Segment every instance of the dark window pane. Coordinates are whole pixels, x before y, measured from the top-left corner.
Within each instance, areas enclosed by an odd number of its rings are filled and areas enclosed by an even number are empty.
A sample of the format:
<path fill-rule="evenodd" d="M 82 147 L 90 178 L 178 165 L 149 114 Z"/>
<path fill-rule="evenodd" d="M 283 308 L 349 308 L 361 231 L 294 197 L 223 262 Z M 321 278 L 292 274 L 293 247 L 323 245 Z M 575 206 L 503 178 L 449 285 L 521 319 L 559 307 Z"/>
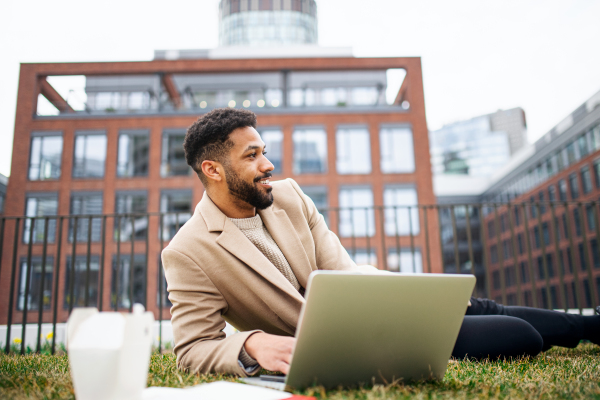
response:
<path fill-rule="evenodd" d="M 548 189 L 549 201 L 554 202 L 552 201 L 556 201 L 556 189 L 554 185 L 552 185 L 548 187 Z"/>
<path fill-rule="evenodd" d="M 571 199 L 574 200 L 578 198 L 579 196 L 579 189 L 578 185 L 577 174 L 573 173 L 569 175 L 569 183 L 571 191 Z"/>
<path fill-rule="evenodd" d="M 164 191 L 161 196 L 160 212 L 164 213 L 163 217 L 163 240 L 170 240 L 184 223 L 191 217 L 192 201 L 192 191 L 182 190 L 180 191 Z"/>
<path fill-rule="evenodd" d="M 294 174 L 319 174 L 327 172 L 327 135 L 324 129 L 298 129 L 293 132 L 294 156 Z"/>
<path fill-rule="evenodd" d="M 57 215 L 58 203 L 58 199 L 57 195 L 48 193 L 37 195 L 28 195 L 26 199 L 26 209 L 25 216 L 32 217 L 53 216 Z M 29 237 L 31 233 L 31 227 L 33 223 L 33 243 L 43 243 L 45 239 L 44 237 L 45 223 L 45 219 L 34 219 L 36 220 L 27 219 L 25 221 L 25 225 L 23 233 L 23 239 L 24 243 L 29 243 Z M 54 243 L 55 239 L 57 219 L 48 219 L 48 243 Z"/>
<path fill-rule="evenodd" d="M 62 136 L 40 136 L 31 138 L 31 143 L 29 169 L 28 175 L 30 180 L 39 180 L 56 179 L 60 178 L 61 172 L 61 164 L 63 141 Z"/>
<path fill-rule="evenodd" d="M 46 257 L 45 270 L 42 267 L 42 257 L 32 257 L 31 261 L 31 265 L 28 269 L 27 258 L 21 259 L 20 267 L 19 282 L 17 305 L 17 310 L 23 310 L 25 303 L 25 290 L 27 286 L 27 271 L 29 274 L 29 291 L 27 300 L 28 302 L 27 310 L 38 310 L 41 304 L 44 309 L 50 309 L 52 298 L 53 270 L 53 257 Z M 43 289 L 40 294 L 41 287 L 43 279 Z"/>
<path fill-rule="evenodd" d="M 121 217 L 115 217 L 115 225 L 114 239 L 118 240 L 120 234 L 120 241 L 127 241 L 131 240 L 131 233 L 135 232 L 134 236 L 136 240 L 141 240 L 145 239 L 147 231 L 148 217 L 144 215 L 124 215 Z M 115 214 L 145 214 L 147 211 L 147 192 L 120 192 L 116 194 L 115 209 Z"/>
<path fill-rule="evenodd" d="M 89 298 L 88 303 L 88 307 L 97 307 L 98 285 L 99 257 L 94 255 L 90 257 L 89 272 L 89 277 L 88 274 L 87 255 L 79 255 L 75 257 L 74 269 L 71 263 L 71 257 L 69 254 L 66 259 L 66 283 L 64 289 L 64 299 L 63 308 L 68 309 L 71 300 L 70 293 L 71 281 L 74 271 L 73 292 L 73 307 L 81 307 L 85 306 L 86 281 L 90 283 L 87 287 L 87 290 Z"/>
<path fill-rule="evenodd" d="M 183 143 L 185 136 L 185 131 L 165 131 L 163 134 L 162 155 L 161 164 L 161 176 L 165 177 L 172 176 L 184 176 L 189 174 L 191 169 L 187 164 L 183 147 Z"/>
<path fill-rule="evenodd" d="M 588 166 L 586 166 L 581 169 L 581 176 L 583 191 L 586 194 L 592 191 L 592 187 L 591 174 Z"/>
<path fill-rule="evenodd" d="M 103 205 L 102 193 L 74 193 L 71 198 L 71 216 L 69 220 L 69 241 L 73 241 L 73 233 L 75 220 L 74 215 L 80 216 L 77 219 L 77 241 L 84 242 L 88 241 L 88 226 L 91 219 L 86 215 L 97 215 L 102 214 Z M 101 218 L 91 218 L 92 225 L 90 241 L 99 241 L 101 237 Z"/>
<path fill-rule="evenodd" d="M 133 272 L 131 269 L 131 254 L 121 254 L 118 271 L 117 270 L 117 255 L 113 256 L 112 263 L 111 296 L 111 308 L 118 302 L 118 308 L 129 308 L 131 304 L 130 292 L 133 296 L 133 303 L 139 303 L 146 306 L 146 289 L 145 285 L 146 277 L 146 259 L 144 254 L 135 254 L 133 261 Z"/>
<path fill-rule="evenodd" d="M 567 201 L 567 185 L 565 180 L 560 180 L 558 181 L 559 193 L 559 197 L 560 201 Z"/>
<path fill-rule="evenodd" d="M 104 172 L 106 156 L 106 136 L 103 134 L 95 134 L 91 135 L 83 134 L 76 134 L 75 141 L 75 146 L 73 172 L 73 177 L 80 178 L 100 178 L 104 177 Z"/>
<path fill-rule="evenodd" d="M 149 133 L 146 131 L 124 131 L 119 135 L 117 169 L 117 176 L 122 177 L 145 176 L 148 174 L 149 151 Z"/>
<path fill-rule="evenodd" d="M 265 148 L 267 152 L 266 156 L 273 165 L 274 167 L 273 174 L 281 174 L 282 172 L 283 141 L 283 132 L 279 129 L 260 129 L 259 132 L 261 137 L 265 144 Z"/>

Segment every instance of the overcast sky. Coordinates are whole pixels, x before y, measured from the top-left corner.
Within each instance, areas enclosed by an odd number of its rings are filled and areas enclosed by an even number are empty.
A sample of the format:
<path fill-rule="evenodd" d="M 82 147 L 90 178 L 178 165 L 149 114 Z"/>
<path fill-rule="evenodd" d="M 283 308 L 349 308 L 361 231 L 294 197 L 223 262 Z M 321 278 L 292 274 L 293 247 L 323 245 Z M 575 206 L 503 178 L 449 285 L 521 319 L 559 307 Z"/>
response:
<path fill-rule="evenodd" d="M 522 106 L 527 114 L 530 141 L 537 139 L 600 89 L 600 0 L 500 0 L 496 1 L 356 0 L 318 0 L 319 44 L 323 46 L 352 46 L 355 56 L 422 56 L 427 118 L 430 129 L 436 129 L 446 123 L 507 108 Z M 58 0 L 0 1 L 0 173 L 10 176 L 10 170 L 19 66 L 20 62 L 109 61 L 151 60 L 154 49 L 213 48 L 218 44 L 218 0 L 106 0 L 102 1 Z"/>

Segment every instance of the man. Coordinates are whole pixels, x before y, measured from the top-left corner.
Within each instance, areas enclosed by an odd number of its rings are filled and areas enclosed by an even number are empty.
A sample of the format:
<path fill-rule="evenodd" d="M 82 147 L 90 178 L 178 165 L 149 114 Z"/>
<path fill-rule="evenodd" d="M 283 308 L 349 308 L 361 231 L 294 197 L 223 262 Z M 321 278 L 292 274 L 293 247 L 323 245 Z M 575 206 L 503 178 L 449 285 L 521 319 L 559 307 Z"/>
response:
<path fill-rule="evenodd" d="M 373 267 L 359 267 L 352 261 L 335 234 L 330 231 L 313 203 L 292 179 L 270 183 L 273 166 L 266 157 L 265 146 L 256 129 L 256 117 L 250 110 L 214 109 L 199 119 L 188 130 L 184 143 L 186 160 L 198 175 L 206 190 L 192 217 L 179 231 L 162 254 L 172 309 L 172 323 L 178 367 L 197 373 L 225 372 L 244 376 L 255 373 L 262 367 L 273 371 L 288 372 L 295 341 L 294 337 L 308 276 L 315 269 L 376 271 Z M 487 357 L 529 355 L 534 356 L 553 345 L 576 346 L 583 337 L 600 342 L 600 317 L 583 317 L 521 307 L 503 307 L 489 300 L 472 299 L 453 353 L 455 357 Z M 225 320 L 242 332 L 225 338 Z"/>

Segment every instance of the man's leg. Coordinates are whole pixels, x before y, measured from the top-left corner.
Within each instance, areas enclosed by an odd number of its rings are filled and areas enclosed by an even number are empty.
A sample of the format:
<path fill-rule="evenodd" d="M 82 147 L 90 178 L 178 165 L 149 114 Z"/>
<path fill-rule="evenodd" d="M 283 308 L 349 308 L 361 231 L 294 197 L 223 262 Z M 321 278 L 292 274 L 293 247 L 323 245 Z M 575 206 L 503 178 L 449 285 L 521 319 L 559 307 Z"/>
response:
<path fill-rule="evenodd" d="M 466 358 L 484 359 L 489 357 L 491 360 L 523 356 L 529 356 L 534 357 L 542 351 L 543 339 L 530 323 L 518 318 L 499 315 L 468 316 L 464 318 L 452 355 L 456 358 Z"/>
<path fill-rule="evenodd" d="M 515 317 L 526 321 L 534 327 L 542 337 L 544 342 L 543 349 L 546 350 L 553 346 L 576 347 L 581 339 L 587 339 L 596 343 L 600 337 L 600 316 L 592 316 L 586 317 L 578 315 L 542 309 L 528 307 L 510 306 L 503 306 L 491 300 L 483 299 L 471 298 L 471 306 L 467 308 L 466 316 L 501 315 Z"/>

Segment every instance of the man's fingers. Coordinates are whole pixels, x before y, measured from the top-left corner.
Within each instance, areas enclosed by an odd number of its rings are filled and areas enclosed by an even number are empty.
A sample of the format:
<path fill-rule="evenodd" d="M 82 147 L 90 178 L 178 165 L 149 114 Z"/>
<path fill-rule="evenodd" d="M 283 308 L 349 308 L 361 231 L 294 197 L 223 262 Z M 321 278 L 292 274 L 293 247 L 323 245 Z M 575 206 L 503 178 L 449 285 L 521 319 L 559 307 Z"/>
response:
<path fill-rule="evenodd" d="M 283 361 L 279 361 L 277 364 L 277 370 L 287 375 L 289 372 L 289 365 L 288 363 Z"/>

